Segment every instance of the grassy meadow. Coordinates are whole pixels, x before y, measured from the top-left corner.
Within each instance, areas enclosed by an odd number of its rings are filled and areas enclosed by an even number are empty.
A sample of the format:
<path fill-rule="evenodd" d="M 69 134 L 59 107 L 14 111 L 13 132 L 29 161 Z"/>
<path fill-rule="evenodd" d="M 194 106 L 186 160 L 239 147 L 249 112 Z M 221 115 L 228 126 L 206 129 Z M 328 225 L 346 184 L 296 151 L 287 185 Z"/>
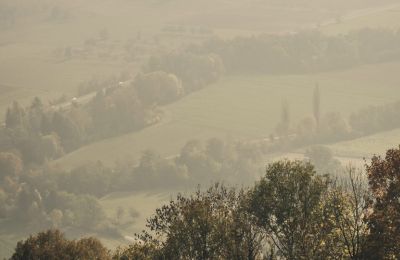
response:
<path fill-rule="evenodd" d="M 397 148 L 400 143 L 400 129 L 396 129 L 394 130 L 380 133 L 365 137 L 360 138 L 353 140 L 336 143 L 329 146 L 336 155 L 346 156 L 356 158 L 364 158 L 368 159 L 374 155 L 384 155 L 387 150 L 393 148 Z"/>
<path fill-rule="evenodd" d="M 328 34 L 345 34 L 351 31 L 357 30 L 365 28 L 388 28 L 396 30 L 400 29 L 400 4 L 393 4 L 382 7 L 371 8 L 358 12 L 343 16 L 340 21 L 333 21 L 324 26 L 321 27 L 321 31 Z"/>

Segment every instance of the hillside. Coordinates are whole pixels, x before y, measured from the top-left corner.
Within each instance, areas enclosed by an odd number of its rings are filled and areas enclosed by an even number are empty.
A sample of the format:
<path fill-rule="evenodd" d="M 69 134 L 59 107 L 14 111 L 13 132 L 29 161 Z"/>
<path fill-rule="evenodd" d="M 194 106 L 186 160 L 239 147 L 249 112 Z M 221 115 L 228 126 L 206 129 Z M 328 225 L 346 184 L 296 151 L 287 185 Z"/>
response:
<path fill-rule="evenodd" d="M 322 8 L 328 1 L 302 1 L 297 3 L 295 9 L 289 1 L 279 1 L 271 0 L 266 2 L 252 1 L 152 1 L 103 0 L 99 1 L 52 1 L 42 0 L 33 2 L 25 0 L 15 1 L 6 0 L 0 6 L 0 109 L 3 110 L 13 100 L 27 101 L 35 96 L 53 99 L 63 94 L 74 96 L 79 84 L 94 78 L 110 77 L 122 72 L 137 73 L 139 64 L 148 54 L 161 49 L 165 50 L 178 48 L 183 42 L 197 42 L 216 35 L 229 37 L 272 32 L 285 32 L 314 27 L 317 23 L 334 18 L 339 13 L 344 13 L 370 6 L 387 5 L 393 2 L 389 0 L 379 2 L 373 1 L 340 1 L 333 6 Z M 208 29 L 212 35 L 192 35 L 191 30 Z M 185 33 L 171 33 L 167 31 L 172 28 L 184 29 Z"/>
<path fill-rule="evenodd" d="M 266 163 L 284 159 L 306 159 L 308 149 L 326 152 L 326 170 L 335 174 L 350 162 L 362 169 L 365 159 L 398 145 L 400 138 L 400 121 L 396 118 L 400 106 L 400 5 L 397 0 L 159 0 L 0 0 L 0 258 L 7 257 L 13 252 L 16 242 L 39 230 L 52 227 L 60 228 L 71 240 L 83 236 L 94 236 L 110 249 L 133 242 L 134 233 L 142 231 L 148 217 L 153 216 L 155 209 L 170 202 L 177 193 L 190 194 L 196 185 L 206 185 L 214 181 L 240 186 L 252 184 L 264 173 Z M 361 110 L 360 120 L 352 125 L 349 116 Z M 366 28 L 383 28 L 376 30 L 347 33 Z"/>
<path fill-rule="evenodd" d="M 90 145 L 73 152 L 54 162 L 61 167 L 72 168 L 85 162 L 100 160 L 112 165 L 117 159 L 137 158 L 143 150 L 152 149 L 158 151 L 165 156 L 174 155 L 190 139 L 205 139 L 211 137 L 250 139 L 266 138 L 273 131 L 280 118 L 282 100 L 287 99 L 290 104 L 291 115 L 294 122 L 312 113 L 311 106 L 312 91 L 316 83 L 320 85 L 322 96 L 322 109 L 326 112 L 341 112 L 344 116 L 365 106 L 382 104 L 399 99 L 392 93 L 398 93 L 397 87 L 400 83 L 400 79 L 396 77 L 400 63 L 388 63 L 365 66 L 349 70 L 311 75 L 269 76 L 257 76 L 253 75 L 236 77 L 226 77 L 219 82 L 198 92 L 194 93 L 180 101 L 164 108 L 166 115 L 161 123 L 145 129 L 139 132 L 105 140 Z"/>

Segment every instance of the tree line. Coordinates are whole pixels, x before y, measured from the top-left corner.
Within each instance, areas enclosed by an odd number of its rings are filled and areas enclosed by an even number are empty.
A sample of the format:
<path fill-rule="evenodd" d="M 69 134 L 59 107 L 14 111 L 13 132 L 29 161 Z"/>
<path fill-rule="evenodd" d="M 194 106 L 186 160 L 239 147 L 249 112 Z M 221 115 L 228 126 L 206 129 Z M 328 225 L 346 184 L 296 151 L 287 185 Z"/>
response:
<path fill-rule="evenodd" d="M 0 152 L 0 219 L 9 225 L 17 226 L 23 222 L 27 230 L 52 227 L 65 228 L 77 228 L 94 232 L 107 236 L 121 238 L 120 225 L 134 220 L 137 216 L 135 208 L 129 208 L 118 209 L 114 214 L 124 218 L 123 223 L 106 215 L 99 201 L 104 196 L 113 192 L 156 191 L 191 189 L 197 185 L 207 185 L 214 181 L 231 180 L 231 183 L 250 183 L 256 179 L 262 156 L 262 148 L 256 144 L 252 144 L 241 142 L 228 142 L 213 138 L 205 142 L 193 140 L 187 143 L 176 157 L 168 159 L 163 158 L 154 151 L 145 151 L 138 162 L 129 160 L 116 163 L 114 167 L 106 166 L 99 162 L 85 164 L 68 171 L 47 165 L 37 168 L 26 167 L 23 160 L 13 153 L 9 152 Z"/>
<path fill-rule="evenodd" d="M 98 201 L 103 196 L 112 192 L 188 188 L 198 184 L 207 185 L 213 181 L 233 180 L 233 183 L 248 183 L 254 181 L 259 175 L 259 167 L 264 155 L 296 147 L 332 140 L 339 140 L 344 137 L 350 137 L 349 132 L 340 137 L 341 129 L 349 129 L 336 126 L 327 128 L 334 136 L 328 134 L 327 137 L 339 139 L 315 139 L 324 135 L 324 122 L 341 126 L 346 125 L 346 121 L 329 119 L 319 115 L 319 103 L 314 94 L 314 102 L 315 106 L 314 116 L 319 118 L 320 124 L 317 128 L 317 120 L 313 119 L 315 130 L 305 132 L 310 139 L 305 139 L 298 131 L 293 140 L 281 137 L 277 140 L 273 138 L 268 142 L 259 141 L 235 142 L 229 142 L 214 138 L 204 142 L 193 140 L 188 142 L 175 157 L 166 159 L 153 151 L 144 151 L 139 161 L 131 161 L 119 162 L 113 167 L 104 166 L 101 162 L 89 163 L 68 171 L 50 167 L 45 162 L 42 167 L 34 166 L 16 150 L 11 150 L 0 152 L 0 165 L 1 169 L 0 196 L 1 201 L 0 214 L 2 219 L 13 219 L 15 223 L 30 223 L 31 226 L 84 227 L 91 230 L 116 237 L 120 236 L 118 224 L 105 215 Z M 331 151 L 323 147 L 313 147 L 307 150 L 306 155 L 315 166 L 318 172 L 333 173 L 340 178 L 343 169 L 338 161 L 333 159 Z M 41 107 L 40 100 L 36 99 L 36 105 L 32 105 L 25 119 L 32 127 L 40 125 L 35 123 L 36 107 Z M 377 109 L 377 111 L 387 111 L 396 109 L 395 104 L 384 105 L 387 109 Z M 20 121 L 9 119 L 7 124 L 20 126 Z M 395 113 L 388 113 L 394 117 L 387 117 L 391 126 L 395 121 Z M 50 142 L 51 151 L 56 151 L 57 143 Z M 129 209 L 130 214 L 132 221 L 135 217 L 134 209 Z M 92 212 L 97 212 L 98 219 L 91 219 Z M 282 117 L 288 119 L 287 110 Z M 34 149 L 34 155 L 40 154 Z M 36 150 L 41 146 L 35 146 Z"/>
<path fill-rule="evenodd" d="M 262 174 L 261 166 L 268 148 L 258 142 L 228 141 L 213 138 L 203 142 L 196 140 L 189 141 L 175 157 L 165 159 L 154 151 L 144 151 L 138 162 L 129 160 L 116 162 L 113 167 L 107 166 L 99 162 L 88 163 L 69 170 L 60 169 L 56 166 L 50 166 L 46 164 L 42 167 L 33 169 L 25 166 L 23 161 L 14 153 L 0 152 L 0 219 L 7 221 L 12 225 L 23 223 L 32 228 L 36 226 L 45 227 L 56 226 L 60 228 L 83 228 L 112 236 L 119 236 L 119 224 L 106 216 L 98 200 L 111 192 L 119 192 L 164 191 L 184 189 L 190 189 L 198 185 L 206 186 L 215 181 L 219 181 L 231 184 L 250 184 Z M 315 165 L 318 172 L 329 173 L 342 176 L 343 168 L 339 162 L 333 158 L 332 152 L 328 148 L 317 146 L 307 149 L 306 158 Z M 127 221 L 131 221 L 136 217 L 134 208 L 123 209 Z M 91 217 L 95 211 L 97 218 Z"/>
<path fill-rule="evenodd" d="M 349 140 L 381 132 L 396 129 L 400 127 L 400 121 L 397 115 L 400 110 L 400 101 L 396 101 L 381 105 L 371 105 L 354 112 L 350 114 L 347 118 L 336 112 L 332 112 L 322 113 L 321 110 L 319 86 L 315 86 L 312 98 L 312 114 L 303 118 L 296 122 L 292 121 L 290 115 L 290 105 L 285 101 L 282 102 L 281 117 L 275 129 L 275 133 L 271 134 L 270 139 L 270 151 L 286 150 L 295 147 L 302 147 L 310 145 L 339 142 L 337 141 Z"/>
<path fill-rule="evenodd" d="M 374 156 L 366 169 L 366 175 L 349 168 L 347 182 L 339 182 L 326 175 L 317 174 L 313 165 L 308 162 L 298 161 L 280 161 L 269 164 L 262 178 L 247 188 L 228 187 L 217 183 L 205 190 L 200 189 L 189 195 L 178 194 L 176 198 L 160 208 L 147 221 L 147 228 L 141 233 L 137 234 L 137 242 L 129 246 L 123 246 L 111 251 L 106 250 L 99 241 L 93 238 L 78 240 L 68 240 L 55 230 L 47 231 L 19 242 L 11 259 L 34 259 L 51 256 L 55 259 L 219 259 L 397 259 L 400 255 L 399 215 L 400 161 L 400 148 L 388 150 L 385 157 Z"/>
<path fill-rule="evenodd" d="M 40 164 L 47 160 L 57 158 L 86 144 L 102 139 L 141 129 L 159 121 L 162 117 L 160 106 L 174 102 L 185 95 L 202 88 L 218 80 L 225 70 L 232 74 L 236 70 L 244 72 L 287 73 L 315 71 L 304 67 L 323 69 L 322 63 L 334 58 L 339 59 L 338 53 L 355 62 L 345 62 L 336 68 L 352 65 L 397 59 L 399 35 L 395 30 L 365 29 L 343 36 L 326 36 L 313 32 L 303 32 L 292 35 L 270 35 L 230 40 L 214 40 L 199 46 L 192 46 L 186 50 L 152 56 L 143 67 L 142 71 L 132 79 L 121 83 L 114 80 L 108 81 L 104 84 L 98 83 L 88 88 L 96 89 L 97 93 L 93 99 L 86 103 L 73 102 L 69 105 L 61 104 L 49 106 L 36 97 L 30 106 L 23 107 L 15 101 L 6 111 L 5 128 L 0 129 L 0 142 L 2 150 L 18 152 L 25 162 Z M 298 144 L 308 139 L 329 140 L 343 139 L 388 129 L 398 126 L 395 119 L 396 104 L 380 107 L 376 107 L 361 111 L 346 121 L 337 112 L 324 115 L 316 114 L 299 122 L 293 131 L 298 135 Z M 279 132 L 282 136 L 289 132 L 288 116 L 283 114 Z M 345 55 L 343 49 L 353 51 L 358 55 Z M 296 51 L 299 46 L 304 46 L 304 51 Z M 315 96 L 313 106 L 318 106 L 317 101 Z M 252 61 L 250 66 L 245 60 Z M 246 68 L 234 68 L 241 65 Z M 293 67 L 291 63 L 298 64 Z"/>
<path fill-rule="evenodd" d="M 160 56 L 159 63 L 153 60 L 145 71 L 136 75 L 133 79 L 125 82 L 118 82 L 110 81 L 106 88 L 103 84 L 97 84 L 101 87 L 89 102 L 82 102 L 78 99 L 67 102 L 51 105 L 44 104 L 38 97 L 34 98 L 30 106 L 24 107 L 15 101 L 6 111 L 4 127 L 0 129 L 0 146 L 2 151 L 14 151 L 21 155 L 25 163 L 41 164 L 46 160 L 55 159 L 84 145 L 102 139 L 138 130 L 155 123 L 161 120 L 162 114 L 161 106 L 171 103 L 192 92 L 204 87 L 218 79 L 223 71 L 222 65 L 217 58 L 210 55 L 191 55 L 184 53 L 176 53 L 172 58 L 168 56 Z"/>
<path fill-rule="evenodd" d="M 194 45 L 188 48 L 195 53 L 215 53 L 221 58 L 228 73 L 255 73 L 278 74 L 306 73 L 348 68 L 363 64 L 375 63 L 393 61 L 400 59 L 400 34 L 399 30 L 386 29 L 373 29 L 367 28 L 350 32 L 345 35 L 341 35 L 329 36 L 317 31 L 307 31 L 283 35 L 269 34 L 247 37 L 238 37 L 226 40 L 216 37 L 200 45 Z"/>

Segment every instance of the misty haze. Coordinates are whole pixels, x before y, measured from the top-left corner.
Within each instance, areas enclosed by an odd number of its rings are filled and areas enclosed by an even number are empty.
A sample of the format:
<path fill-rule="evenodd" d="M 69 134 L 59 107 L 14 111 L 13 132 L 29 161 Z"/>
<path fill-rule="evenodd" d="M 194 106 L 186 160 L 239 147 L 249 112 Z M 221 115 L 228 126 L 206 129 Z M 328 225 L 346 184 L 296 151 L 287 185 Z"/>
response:
<path fill-rule="evenodd" d="M 24 260 L 47 259 L 87 260 L 170 259 L 288 259 L 400 259 L 400 1 L 394 0 L 0 0 L 0 259 Z"/>

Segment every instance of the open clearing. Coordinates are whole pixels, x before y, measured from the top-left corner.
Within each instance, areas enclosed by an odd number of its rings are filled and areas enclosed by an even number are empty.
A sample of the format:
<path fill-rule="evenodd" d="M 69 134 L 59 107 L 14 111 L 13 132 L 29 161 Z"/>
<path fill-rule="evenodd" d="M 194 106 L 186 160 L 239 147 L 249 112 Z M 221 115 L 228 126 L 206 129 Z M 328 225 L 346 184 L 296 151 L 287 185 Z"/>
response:
<path fill-rule="evenodd" d="M 140 131 L 117 137 L 104 140 L 84 147 L 63 157 L 54 163 L 62 167 L 71 168 L 89 161 L 95 161 L 99 160 L 112 165 L 117 159 L 138 158 L 143 150 L 150 149 L 157 151 L 165 156 L 174 155 L 189 139 L 204 139 L 212 137 L 248 139 L 254 139 L 266 137 L 273 131 L 280 118 L 282 100 L 286 99 L 290 105 L 291 117 L 293 122 L 311 114 L 312 92 L 317 81 L 320 86 L 322 98 L 322 112 L 341 112 L 343 116 L 347 116 L 349 111 L 355 111 L 370 105 L 377 105 L 398 100 L 400 96 L 398 71 L 400 67 L 400 62 L 364 66 L 350 70 L 312 75 L 268 76 L 261 76 L 257 75 L 224 77 L 221 81 L 202 90 L 192 94 L 175 103 L 164 108 L 166 112 L 163 122 Z"/>
<path fill-rule="evenodd" d="M 154 214 L 156 208 L 160 207 L 171 199 L 172 193 L 155 193 L 147 192 L 149 193 L 122 192 L 110 194 L 100 200 L 100 202 L 106 213 L 109 218 L 116 218 L 116 213 L 118 208 L 123 208 L 125 212 L 124 217 L 127 219 L 132 209 L 137 212 L 137 214 L 132 223 L 125 224 L 122 233 L 123 236 L 129 239 L 122 239 L 119 241 L 102 237 L 102 241 L 110 248 L 114 248 L 122 243 L 130 243 L 129 238 L 134 237 L 135 233 L 140 233 L 145 227 L 147 218 Z M 123 217 L 122 221 L 124 221 Z"/>
<path fill-rule="evenodd" d="M 359 138 L 354 140 L 336 143 L 329 146 L 335 154 L 356 158 L 370 158 L 374 155 L 379 155 L 384 156 L 386 150 L 393 148 L 397 148 L 400 143 L 400 129 L 396 129 L 394 130 L 380 133 L 365 137 Z"/>
<path fill-rule="evenodd" d="M 395 4 L 393 5 L 388 5 L 387 7 L 375 8 L 369 9 L 359 13 L 355 12 L 347 17 L 345 15 L 341 21 L 330 22 L 325 26 L 321 27 L 322 32 L 329 34 L 345 34 L 351 31 L 357 30 L 365 28 L 386 28 L 396 30 L 400 28 L 400 4 Z"/>

